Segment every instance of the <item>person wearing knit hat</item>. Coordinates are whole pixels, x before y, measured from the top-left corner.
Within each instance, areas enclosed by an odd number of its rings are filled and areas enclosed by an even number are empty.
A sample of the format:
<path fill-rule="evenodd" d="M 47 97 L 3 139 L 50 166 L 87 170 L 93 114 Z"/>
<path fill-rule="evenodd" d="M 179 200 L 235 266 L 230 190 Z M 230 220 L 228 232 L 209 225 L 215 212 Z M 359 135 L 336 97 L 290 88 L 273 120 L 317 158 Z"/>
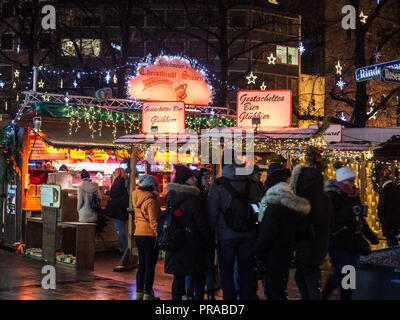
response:
<path fill-rule="evenodd" d="M 329 255 L 334 272 L 327 281 L 325 287 L 322 292 L 322 299 L 327 300 L 333 291 L 339 287 L 340 297 L 341 300 L 351 300 L 353 291 L 351 288 L 343 289 L 340 285 L 344 276 L 342 272 L 343 265 L 357 265 L 361 254 L 368 254 L 370 251 L 369 244 L 365 239 L 374 244 L 379 244 L 379 240 L 369 226 L 365 219 L 368 208 L 362 204 L 359 194 L 359 189 L 354 185 L 356 174 L 351 168 L 345 166 L 336 170 L 336 179 L 328 180 L 325 186 L 325 192 L 332 201 L 334 212 L 333 226 L 331 230 L 331 235 L 329 243 Z M 360 239 L 360 234 L 365 237 Z"/>
<path fill-rule="evenodd" d="M 132 202 L 134 209 L 134 221 L 135 227 L 134 238 L 138 249 L 139 261 L 138 270 L 136 274 L 136 300 L 160 300 L 154 295 L 153 286 L 156 265 L 159 251 L 155 245 L 158 225 L 158 218 L 160 209 L 158 201 L 158 183 L 155 177 L 146 174 L 139 177 L 139 187 L 132 192 Z"/>
<path fill-rule="evenodd" d="M 176 246 L 175 250 L 166 250 L 164 272 L 174 276 L 171 289 L 173 300 L 182 300 L 182 296 L 185 295 L 185 276 L 191 276 L 193 288 L 194 300 L 203 300 L 205 291 L 204 274 L 207 269 L 207 255 L 212 245 L 211 235 L 208 228 L 207 217 L 203 209 L 200 197 L 200 191 L 196 184 L 198 183 L 193 171 L 182 165 L 178 165 L 175 169 L 175 175 L 174 182 L 167 185 L 166 205 L 168 213 L 172 213 L 176 234 L 178 239 L 175 242 Z M 159 223 L 165 223 L 163 220 Z"/>
<path fill-rule="evenodd" d="M 82 169 L 81 174 L 81 179 L 90 178 L 90 174 L 84 169 Z"/>
<path fill-rule="evenodd" d="M 185 166 L 181 165 L 177 165 L 175 168 L 175 175 L 174 182 L 176 183 L 183 184 L 187 184 L 187 181 L 188 180 L 190 179 L 192 180 L 191 181 L 195 180 L 195 176 L 194 172 L 192 170 Z M 194 179 L 192 179 L 190 178 L 193 178 L 194 176 Z M 192 184 L 190 183 L 188 183 L 188 184 Z"/>
<path fill-rule="evenodd" d="M 381 223 L 382 227 L 382 233 L 386 238 L 387 243 L 388 247 L 393 247 L 399 245 L 400 235 L 400 187 L 393 183 L 393 179 L 390 175 L 385 175 L 380 178 L 381 186 L 381 190 L 379 195 L 378 210 L 378 217 Z"/>

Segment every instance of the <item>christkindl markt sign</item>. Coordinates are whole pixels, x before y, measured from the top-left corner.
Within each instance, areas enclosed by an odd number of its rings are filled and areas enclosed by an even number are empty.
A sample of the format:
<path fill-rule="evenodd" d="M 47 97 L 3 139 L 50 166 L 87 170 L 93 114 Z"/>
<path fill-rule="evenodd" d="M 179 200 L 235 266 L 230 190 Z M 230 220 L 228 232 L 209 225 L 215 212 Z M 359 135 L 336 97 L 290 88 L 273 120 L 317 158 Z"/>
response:
<path fill-rule="evenodd" d="M 400 58 L 399 60 L 395 60 L 388 62 L 383 63 L 364 67 L 356 69 L 355 73 L 355 77 L 357 82 L 360 82 L 373 79 L 376 78 L 380 78 L 381 76 L 381 72 L 383 68 L 398 69 L 400 70 Z"/>
<path fill-rule="evenodd" d="M 382 69 L 381 76 L 381 81 L 397 83 L 400 83 L 400 70 L 393 69 L 387 68 L 386 67 Z"/>

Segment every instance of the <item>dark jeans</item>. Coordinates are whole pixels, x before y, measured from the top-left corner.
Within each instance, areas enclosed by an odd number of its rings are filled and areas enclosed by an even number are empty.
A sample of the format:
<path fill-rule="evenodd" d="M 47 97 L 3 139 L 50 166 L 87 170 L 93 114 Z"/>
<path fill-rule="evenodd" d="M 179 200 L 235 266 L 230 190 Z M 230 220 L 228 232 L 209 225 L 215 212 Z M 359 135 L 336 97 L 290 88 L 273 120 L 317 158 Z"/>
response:
<path fill-rule="evenodd" d="M 194 300 L 204 300 L 205 284 L 205 279 L 204 274 L 200 275 L 190 275 L 191 279 L 192 287 L 194 295 Z M 174 275 L 174 277 L 172 285 L 172 300 L 182 300 L 182 297 L 185 293 L 185 276 L 182 276 Z"/>
<path fill-rule="evenodd" d="M 264 291 L 268 300 L 287 300 L 287 285 L 289 273 L 284 271 L 274 272 L 269 271 L 266 275 L 264 283 L 265 283 L 264 287 Z"/>
<path fill-rule="evenodd" d="M 342 273 L 343 266 L 347 265 L 351 265 L 355 267 L 358 265 L 360 254 L 354 250 L 350 250 L 343 248 L 331 248 L 329 251 L 330 260 L 332 265 L 334 268 L 334 272 L 329 278 L 327 282 L 327 287 L 335 288 L 339 287 L 340 297 L 341 295 L 341 300 L 351 300 L 352 289 L 343 290 L 341 287 L 341 282 L 345 274 Z"/>
<path fill-rule="evenodd" d="M 234 277 L 234 271 L 235 257 L 237 257 L 240 294 L 240 300 L 249 300 L 253 298 L 254 294 L 253 292 L 256 279 L 254 272 L 254 258 L 252 254 L 253 248 L 254 248 L 255 238 L 234 238 L 236 239 L 231 239 L 219 241 L 217 246 L 218 262 L 220 270 L 221 284 L 223 292 L 223 300 L 236 300 Z"/>
<path fill-rule="evenodd" d="M 207 294 L 214 294 L 215 272 L 214 262 L 215 256 L 215 252 L 214 248 L 208 252 L 207 255 L 207 260 L 208 268 L 206 272 L 205 273 L 205 280 L 207 291 L 206 289 Z M 189 294 L 193 294 L 193 291 L 192 276 L 186 276 L 185 278 L 186 288 L 186 292 Z"/>
<path fill-rule="evenodd" d="M 153 285 L 155 272 L 155 267 L 157 262 L 158 256 L 158 249 L 154 248 L 155 241 L 155 237 L 147 236 L 134 236 L 135 241 L 138 249 L 139 263 L 137 272 L 136 277 L 136 281 L 137 291 L 140 292 L 144 291 L 144 293 L 149 294 L 152 292 Z"/>
<path fill-rule="evenodd" d="M 317 266 L 307 266 L 303 264 L 297 265 L 295 276 L 296 283 L 299 289 L 301 296 L 302 300 L 321 300 L 321 269 Z"/>

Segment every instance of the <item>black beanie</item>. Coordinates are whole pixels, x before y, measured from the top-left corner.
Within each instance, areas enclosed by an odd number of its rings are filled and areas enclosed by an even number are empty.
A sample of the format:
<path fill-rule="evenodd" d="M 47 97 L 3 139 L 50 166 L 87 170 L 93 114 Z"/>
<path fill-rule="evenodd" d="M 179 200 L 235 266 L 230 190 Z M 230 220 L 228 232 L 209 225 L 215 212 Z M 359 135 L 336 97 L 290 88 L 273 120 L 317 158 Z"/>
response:
<path fill-rule="evenodd" d="M 265 192 L 270 188 L 280 182 L 286 182 L 286 181 L 291 175 L 291 173 L 289 169 L 284 167 L 283 168 L 275 170 L 268 175 L 264 185 Z"/>
<path fill-rule="evenodd" d="M 90 178 L 90 175 L 84 168 L 81 172 L 81 179 L 88 178 Z"/>
<path fill-rule="evenodd" d="M 185 166 L 181 165 L 179 165 L 175 167 L 176 172 L 175 175 L 174 182 L 177 183 L 181 184 L 185 184 L 186 180 L 194 176 L 194 172 Z"/>

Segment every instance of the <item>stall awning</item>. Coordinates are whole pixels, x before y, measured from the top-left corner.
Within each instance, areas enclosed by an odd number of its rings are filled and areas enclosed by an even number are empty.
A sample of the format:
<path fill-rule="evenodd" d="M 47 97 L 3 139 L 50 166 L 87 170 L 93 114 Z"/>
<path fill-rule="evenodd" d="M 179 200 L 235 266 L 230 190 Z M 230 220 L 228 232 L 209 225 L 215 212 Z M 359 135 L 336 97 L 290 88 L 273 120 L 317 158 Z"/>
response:
<path fill-rule="evenodd" d="M 379 144 L 389 140 L 392 136 L 396 135 L 400 135 L 400 127 L 369 127 L 365 128 L 342 128 L 342 142 L 350 143 L 355 142 L 362 142 L 371 143 L 374 148 Z"/>

